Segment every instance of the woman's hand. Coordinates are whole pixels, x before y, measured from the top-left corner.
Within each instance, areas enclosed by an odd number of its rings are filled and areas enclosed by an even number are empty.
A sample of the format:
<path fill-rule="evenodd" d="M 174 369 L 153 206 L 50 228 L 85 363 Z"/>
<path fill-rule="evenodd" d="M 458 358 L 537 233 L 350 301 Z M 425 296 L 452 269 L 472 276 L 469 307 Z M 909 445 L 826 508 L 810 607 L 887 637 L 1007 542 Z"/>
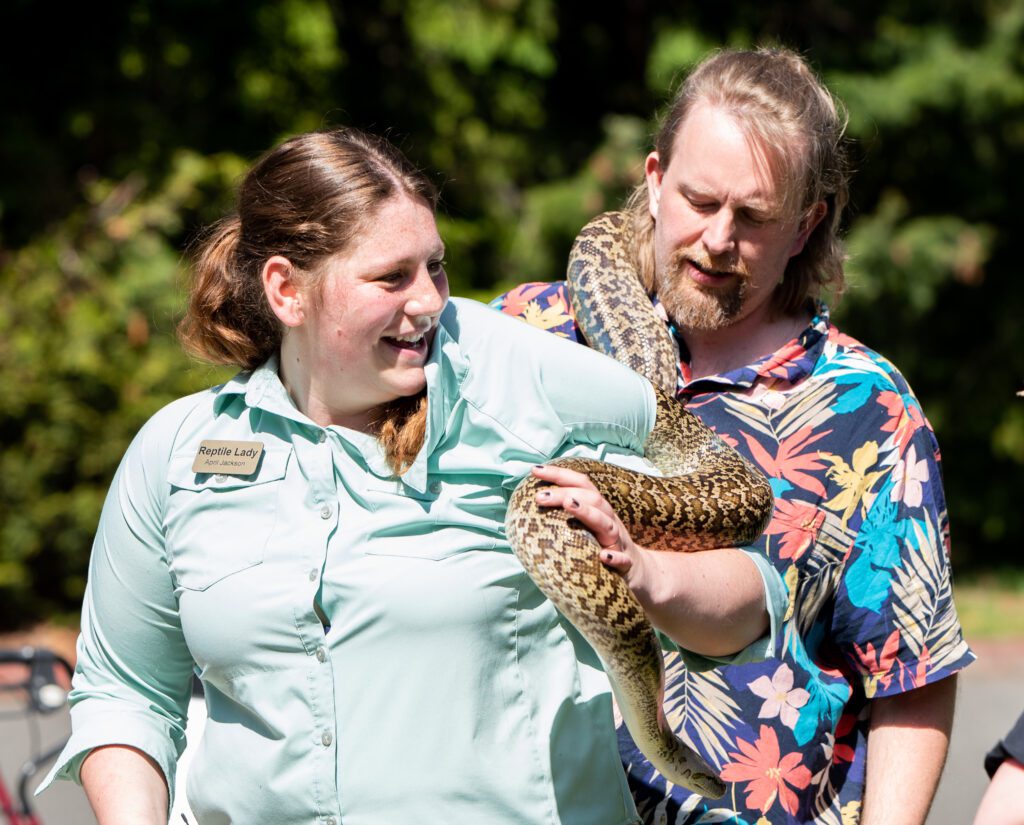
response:
<path fill-rule="evenodd" d="M 545 507 L 561 507 L 582 523 L 594 536 L 601 548 L 599 558 L 603 564 L 621 575 L 634 591 L 641 590 L 645 571 L 645 558 L 649 551 L 634 543 L 629 533 L 615 512 L 586 475 L 566 468 L 538 464 L 531 470 L 535 477 L 552 483 L 552 486 L 539 491 L 537 495 L 538 504 Z"/>
<path fill-rule="evenodd" d="M 728 656 L 744 648 L 764 635 L 769 625 L 764 583 L 754 561 L 741 550 L 730 548 L 692 552 L 670 552 L 647 549 L 636 544 L 619 518 L 586 475 L 560 467 L 538 465 L 531 470 L 534 476 L 553 485 L 537 492 L 537 503 L 544 507 L 562 507 L 591 531 L 600 546 L 600 561 L 621 576 L 637 597 L 652 623 L 685 649 L 707 656 Z"/>

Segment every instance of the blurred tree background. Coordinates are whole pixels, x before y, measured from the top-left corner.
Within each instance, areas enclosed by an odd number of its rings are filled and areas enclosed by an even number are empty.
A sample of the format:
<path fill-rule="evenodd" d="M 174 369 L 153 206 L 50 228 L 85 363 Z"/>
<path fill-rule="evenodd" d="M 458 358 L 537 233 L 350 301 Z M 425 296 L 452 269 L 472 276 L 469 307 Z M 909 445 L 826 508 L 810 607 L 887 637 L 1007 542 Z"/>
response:
<path fill-rule="evenodd" d="M 1024 454 L 1024 334 L 1024 280 L 1017 277 L 1012 238 L 1024 228 L 1012 201 L 1024 184 L 1024 0 L 865 0 L 856 7 L 833 0 L 661 4 L 646 0 L 601 4 L 547 0 L 379 0 L 373 4 L 320 0 L 226 0 L 222 2 L 127 0 L 54 9 L 32 0 L 8 0 L 1 14 L 10 42 L 2 57 L 4 130 L 0 130 L 0 370 L 0 629 L 78 610 L 98 510 L 120 456 L 142 421 L 170 399 L 220 380 L 225 374 L 185 359 L 173 338 L 186 284 L 183 252 L 200 228 L 231 209 L 233 187 L 250 160 L 287 134 L 353 124 L 387 134 L 443 186 L 443 220 L 453 292 L 485 299 L 520 281 L 559 279 L 572 238 L 589 216 L 616 205 L 640 175 L 657 111 L 685 69 L 714 47 L 782 43 L 803 51 L 848 105 L 857 171 L 848 228 L 850 288 L 836 315 L 843 328 L 896 360 L 915 387 L 942 443 L 958 572 L 1014 566 L 1024 518 L 1018 490 Z"/>

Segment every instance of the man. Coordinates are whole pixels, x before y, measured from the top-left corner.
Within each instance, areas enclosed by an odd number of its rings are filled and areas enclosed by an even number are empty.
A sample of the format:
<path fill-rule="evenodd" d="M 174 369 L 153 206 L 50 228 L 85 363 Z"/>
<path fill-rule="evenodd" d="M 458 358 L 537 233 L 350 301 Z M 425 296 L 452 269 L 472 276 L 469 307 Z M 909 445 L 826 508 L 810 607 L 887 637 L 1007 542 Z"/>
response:
<path fill-rule="evenodd" d="M 782 49 L 716 53 L 698 66 L 679 90 L 644 167 L 646 180 L 630 200 L 635 266 L 656 310 L 666 319 L 680 353 L 678 394 L 688 407 L 766 472 L 776 496 L 775 515 L 759 544 L 790 587 L 790 607 L 773 656 L 766 661 L 691 673 L 669 656 L 669 718 L 732 784 L 721 801 L 705 800 L 677 787 L 668 789 L 623 731 L 619 744 L 639 810 L 648 822 L 836 823 L 924 823 L 943 765 L 955 702 L 955 674 L 975 658 L 963 640 L 952 600 L 948 561 L 948 526 L 935 437 L 906 381 L 888 361 L 832 327 L 826 307 L 816 301 L 822 288 L 842 289 L 843 255 L 837 233 L 847 194 L 842 121 L 833 99 L 800 56 Z M 580 340 L 563 284 L 525 284 L 495 301 L 498 308 Z"/>

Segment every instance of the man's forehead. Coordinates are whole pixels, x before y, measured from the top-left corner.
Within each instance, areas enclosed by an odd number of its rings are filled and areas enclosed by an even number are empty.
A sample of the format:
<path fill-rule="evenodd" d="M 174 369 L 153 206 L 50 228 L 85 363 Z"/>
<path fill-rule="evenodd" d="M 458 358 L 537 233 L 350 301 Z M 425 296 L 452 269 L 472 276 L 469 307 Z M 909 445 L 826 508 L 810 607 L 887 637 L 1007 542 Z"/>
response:
<path fill-rule="evenodd" d="M 777 151 L 771 149 L 753 131 L 730 112 L 702 103 L 693 109 L 680 125 L 673 143 L 673 153 L 670 160 L 678 185 L 690 194 L 721 198 L 725 193 L 749 207 L 768 212 L 780 211 L 785 204 L 784 162 Z"/>
<path fill-rule="evenodd" d="M 693 186 L 714 184 L 719 175 L 714 174 L 714 163 L 739 139 L 745 148 L 745 154 L 750 160 L 745 167 L 754 171 L 748 175 L 750 198 L 783 211 L 799 210 L 798 204 L 803 201 L 799 176 L 793 165 L 799 162 L 793 154 L 794 147 L 782 148 L 771 143 L 754 125 L 726 108 L 707 101 L 701 101 L 694 105 L 680 124 L 673 142 L 673 164 L 678 157 L 681 162 L 680 169 Z M 723 134 L 733 140 L 723 140 Z"/>

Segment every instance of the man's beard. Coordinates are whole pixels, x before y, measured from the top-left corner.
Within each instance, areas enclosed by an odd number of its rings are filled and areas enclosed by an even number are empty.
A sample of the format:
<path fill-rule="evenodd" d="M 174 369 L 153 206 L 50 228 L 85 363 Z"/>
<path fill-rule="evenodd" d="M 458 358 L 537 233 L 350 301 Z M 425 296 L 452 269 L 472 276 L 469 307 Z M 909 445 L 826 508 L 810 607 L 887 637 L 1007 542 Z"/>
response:
<path fill-rule="evenodd" d="M 656 266 L 655 281 L 657 296 L 671 320 L 679 327 L 700 331 L 713 331 L 730 325 L 739 313 L 746 301 L 750 280 L 742 261 L 727 265 L 718 264 L 704 253 L 692 248 L 684 248 L 675 251 L 665 266 Z M 717 288 L 699 286 L 683 271 L 688 261 L 707 271 L 732 274 L 729 283 Z"/>

